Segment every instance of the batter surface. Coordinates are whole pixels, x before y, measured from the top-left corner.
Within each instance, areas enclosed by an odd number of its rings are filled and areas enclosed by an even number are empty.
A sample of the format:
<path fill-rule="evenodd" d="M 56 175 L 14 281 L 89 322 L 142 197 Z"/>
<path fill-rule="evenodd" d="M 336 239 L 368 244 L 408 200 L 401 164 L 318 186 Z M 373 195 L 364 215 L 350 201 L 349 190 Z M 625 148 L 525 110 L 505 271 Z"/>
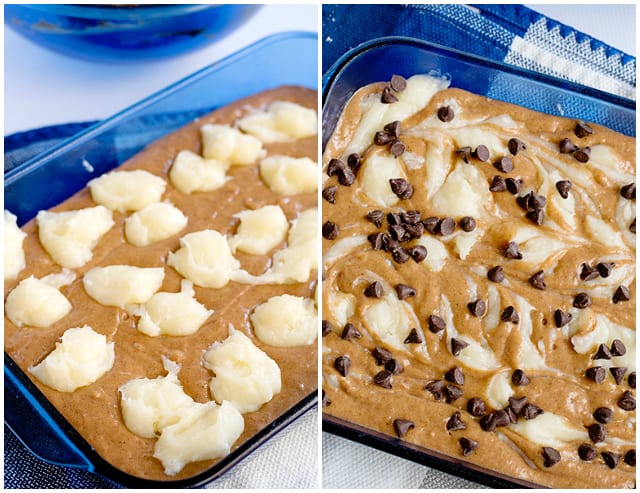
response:
<path fill-rule="evenodd" d="M 360 89 L 347 104 L 323 155 L 323 413 L 388 434 L 392 443 L 398 438 L 530 483 L 561 488 L 633 488 L 635 480 L 635 140 L 597 125 L 547 115 L 446 87 L 446 83 L 423 75 L 406 80 L 400 77 Z"/>
<path fill-rule="evenodd" d="M 178 376 L 188 395 L 198 402 L 210 401 L 208 384 L 213 374 L 202 365 L 202 356 L 209 346 L 228 337 L 229 323 L 250 337 L 253 343 L 275 360 L 282 372 L 282 391 L 257 411 L 244 414 L 245 430 L 232 449 L 236 448 L 317 389 L 317 349 L 315 343 L 293 347 L 275 347 L 261 343 L 254 335 L 248 318 L 255 306 L 283 293 L 313 299 L 316 282 L 314 270 L 307 282 L 283 285 L 250 285 L 231 282 L 219 289 L 195 287 L 195 297 L 215 314 L 193 335 L 148 337 L 135 329 L 135 317 L 125 310 L 101 305 L 88 296 L 82 286 L 82 275 L 95 266 L 127 263 L 141 267 L 164 267 L 165 275 L 161 291 L 179 292 L 182 278 L 175 270 L 165 265 L 168 252 L 178 250 L 180 237 L 190 232 L 209 228 L 231 236 L 239 223 L 233 214 L 275 203 L 281 207 L 290 222 L 302 211 L 317 206 L 317 194 L 280 195 L 271 191 L 260 178 L 257 164 L 230 168 L 225 186 L 214 191 L 185 195 L 173 188 L 167 174 L 175 156 L 181 149 L 201 153 L 200 127 L 206 123 L 230 124 L 252 111 L 262 110 L 275 101 L 290 101 L 315 110 L 318 98 L 315 91 L 299 87 L 281 87 L 236 102 L 205 116 L 149 146 L 121 166 L 121 170 L 143 169 L 162 177 L 168 182 L 163 196 L 188 216 L 188 225 L 180 233 L 150 246 L 137 247 L 125 242 L 123 231 L 126 213 L 113 212 L 114 225 L 95 247 L 92 260 L 76 271 L 76 281 L 61 290 L 74 307 L 71 313 L 49 328 L 16 327 L 5 317 L 5 350 L 71 424 L 95 449 L 104 459 L 120 470 L 141 478 L 161 480 L 188 478 L 211 467 L 216 461 L 202 461 L 189 464 L 175 476 L 166 476 L 160 462 L 152 457 L 155 440 L 136 436 L 124 426 L 121 415 L 118 388 L 127 381 L 138 378 L 153 378 L 166 375 L 161 358 L 166 357 L 182 366 Z M 42 360 L 54 347 L 56 341 L 67 328 L 86 324 L 115 343 L 115 362 L 112 369 L 95 383 L 69 393 L 55 391 L 41 384 L 26 369 Z M 40 245 L 35 219 L 22 228 L 28 235 L 23 242 L 27 266 L 15 281 L 5 283 L 5 297 L 19 281 L 31 275 L 39 278 L 60 270 Z M 264 144 L 267 154 L 317 159 L 317 135 L 284 143 Z M 234 254 L 243 269 L 257 276 L 266 270 L 275 251 L 283 247 L 282 243 L 265 255 Z M 95 206 L 86 188 L 52 210 L 63 211 Z"/>

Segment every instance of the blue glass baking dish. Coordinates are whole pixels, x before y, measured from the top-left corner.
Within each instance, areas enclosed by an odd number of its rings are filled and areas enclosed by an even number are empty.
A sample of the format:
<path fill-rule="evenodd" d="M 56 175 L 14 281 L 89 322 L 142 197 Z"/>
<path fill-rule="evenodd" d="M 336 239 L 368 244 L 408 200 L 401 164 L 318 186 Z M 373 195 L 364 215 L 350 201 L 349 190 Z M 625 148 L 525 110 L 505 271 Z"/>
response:
<path fill-rule="evenodd" d="M 54 206 L 84 187 L 89 180 L 117 166 L 157 138 L 214 109 L 255 93 L 282 85 L 298 85 L 316 89 L 318 84 L 318 42 L 316 33 L 291 32 L 271 36 L 205 68 L 83 132 L 44 154 L 36 157 L 5 174 L 4 192 L 5 208 L 17 214 L 19 225 L 35 217 L 39 210 Z M 125 487 L 173 488 L 202 486 L 218 477 L 272 436 L 316 404 L 317 392 L 313 391 L 211 468 L 188 479 L 169 481 L 149 481 L 126 474 L 107 463 L 52 406 L 5 352 L 5 423 L 35 455 L 48 462 L 79 468 L 99 474 Z"/>
<path fill-rule="evenodd" d="M 358 88 L 371 83 L 389 80 L 395 73 L 406 77 L 420 73 L 445 77 L 451 81 L 450 86 L 553 115 L 571 117 L 600 124 L 635 138 L 636 128 L 635 102 L 600 91 L 486 59 L 476 57 L 417 39 L 402 37 L 388 37 L 371 40 L 356 47 L 345 54 L 324 74 L 322 84 L 322 131 L 324 148 L 334 130 L 343 108 Z M 352 422 L 331 415 L 328 408 L 323 414 L 322 430 L 488 486 L 499 488 L 539 488 L 539 486 L 483 468 L 461 459 L 451 457 L 434 450 L 409 443 Z"/>
<path fill-rule="evenodd" d="M 119 62 L 172 56 L 192 50 L 220 39 L 244 23 L 255 13 L 259 6 L 247 4 L 207 5 L 147 5 L 143 4 L 129 5 L 81 4 L 67 5 L 9 4 L 5 7 L 5 24 L 23 36 L 42 46 L 71 56 L 94 60 Z"/>

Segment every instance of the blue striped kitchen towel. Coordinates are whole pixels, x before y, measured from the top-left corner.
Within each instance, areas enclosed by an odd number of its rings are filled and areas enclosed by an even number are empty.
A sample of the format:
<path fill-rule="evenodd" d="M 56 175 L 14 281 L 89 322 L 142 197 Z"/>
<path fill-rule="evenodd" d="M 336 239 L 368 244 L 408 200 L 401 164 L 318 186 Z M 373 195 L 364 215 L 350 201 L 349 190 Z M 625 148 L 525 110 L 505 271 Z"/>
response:
<path fill-rule="evenodd" d="M 347 51 L 365 41 L 384 36 L 404 36 L 417 38 L 468 53 L 588 86 L 635 101 L 636 75 L 636 63 L 635 58 L 554 20 L 548 18 L 522 5 L 511 4 L 505 5 L 426 4 L 408 5 L 342 5 L 323 5 L 322 14 L 322 59 L 324 73 Z"/>

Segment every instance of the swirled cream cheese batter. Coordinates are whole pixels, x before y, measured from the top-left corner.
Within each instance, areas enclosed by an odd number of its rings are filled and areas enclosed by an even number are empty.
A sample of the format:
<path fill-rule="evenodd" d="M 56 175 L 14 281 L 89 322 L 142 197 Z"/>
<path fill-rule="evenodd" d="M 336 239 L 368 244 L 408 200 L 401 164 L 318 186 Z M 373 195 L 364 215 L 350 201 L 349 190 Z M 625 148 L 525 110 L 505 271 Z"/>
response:
<path fill-rule="evenodd" d="M 42 323 L 31 323 L 33 317 L 5 317 L 4 349 L 98 454 L 121 471 L 143 478 L 160 480 L 189 478 L 208 469 L 317 389 L 317 337 L 306 330 L 303 338 L 292 344 L 273 345 L 258 338 L 250 318 L 256 307 L 284 294 L 307 300 L 316 296 L 317 187 L 275 192 L 261 177 L 260 161 L 278 155 L 317 164 L 317 123 L 308 117 L 316 112 L 317 92 L 302 87 L 280 87 L 236 102 L 203 117 L 145 148 L 116 170 L 93 181 L 92 185 L 45 213 L 25 225 L 9 237 L 11 251 L 24 252 L 26 266 L 9 258 L 10 275 L 5 280 L 5 301 L 15 288 L 37 281 L 71 306 L 55 312 Z M 39 367 L 68 329 L 87 326 L 113 350 L 113 362 L 91 382 L 84 380 L 58 391 L 28 370 Z M 204 361 L 207 352 L 229 340 L 233 333 L 245 343 L 225 346 L 228 353 L 213 365 Z M 268 124 L 267 140 L 238 131 L 238 122 L 252 116 L 245 122 L 255 133 Z M 274 221 L 252 225 L 251 217 L 265 210 L 278 212 Z M 313 248 L 295 256 L 294 244 L 311 233 Z M 273 276 L 274 257 L 289 267 L 289 272 Z M 268 363 L 272 376 L 266 380 L 261 369 Z M 16 306 L 11 302 L 12 313 L 31 313 Z M 274 102 L 282 109 L 270 120 Z M 57 282 L 63 272 L 73 274 Z M 45 293 L 37 299 L 55 299 Z"/>
<path fill-rule="evenodd" d="M 426 76 L 394 79 L 362 88 L 349 101 L 323 154 L 323 412 L 415 444 L 525 482 L 554 487 L 625 488 L 635 487 L 635 140 L 597 125 L 548 115 L 447 87 L 446 81 Z"/>

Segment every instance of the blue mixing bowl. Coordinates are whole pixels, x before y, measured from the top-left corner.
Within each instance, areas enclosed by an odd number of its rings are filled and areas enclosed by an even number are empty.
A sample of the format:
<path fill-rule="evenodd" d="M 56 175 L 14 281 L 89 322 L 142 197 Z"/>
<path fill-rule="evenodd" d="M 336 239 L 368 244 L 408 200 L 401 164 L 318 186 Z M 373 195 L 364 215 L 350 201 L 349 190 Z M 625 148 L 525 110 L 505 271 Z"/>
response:
<path fill-rule="evenodd" d="M 87 59 L 117 62 L 161 58 L 180 54 L 218 40 L 239 26 L 251 17 L 260 6 L 254 5 L 132 5 L 31 5 L 7 4 L 4 8 L 5 24 L 32 41 L 44 47 L 69 55 Z"/>

